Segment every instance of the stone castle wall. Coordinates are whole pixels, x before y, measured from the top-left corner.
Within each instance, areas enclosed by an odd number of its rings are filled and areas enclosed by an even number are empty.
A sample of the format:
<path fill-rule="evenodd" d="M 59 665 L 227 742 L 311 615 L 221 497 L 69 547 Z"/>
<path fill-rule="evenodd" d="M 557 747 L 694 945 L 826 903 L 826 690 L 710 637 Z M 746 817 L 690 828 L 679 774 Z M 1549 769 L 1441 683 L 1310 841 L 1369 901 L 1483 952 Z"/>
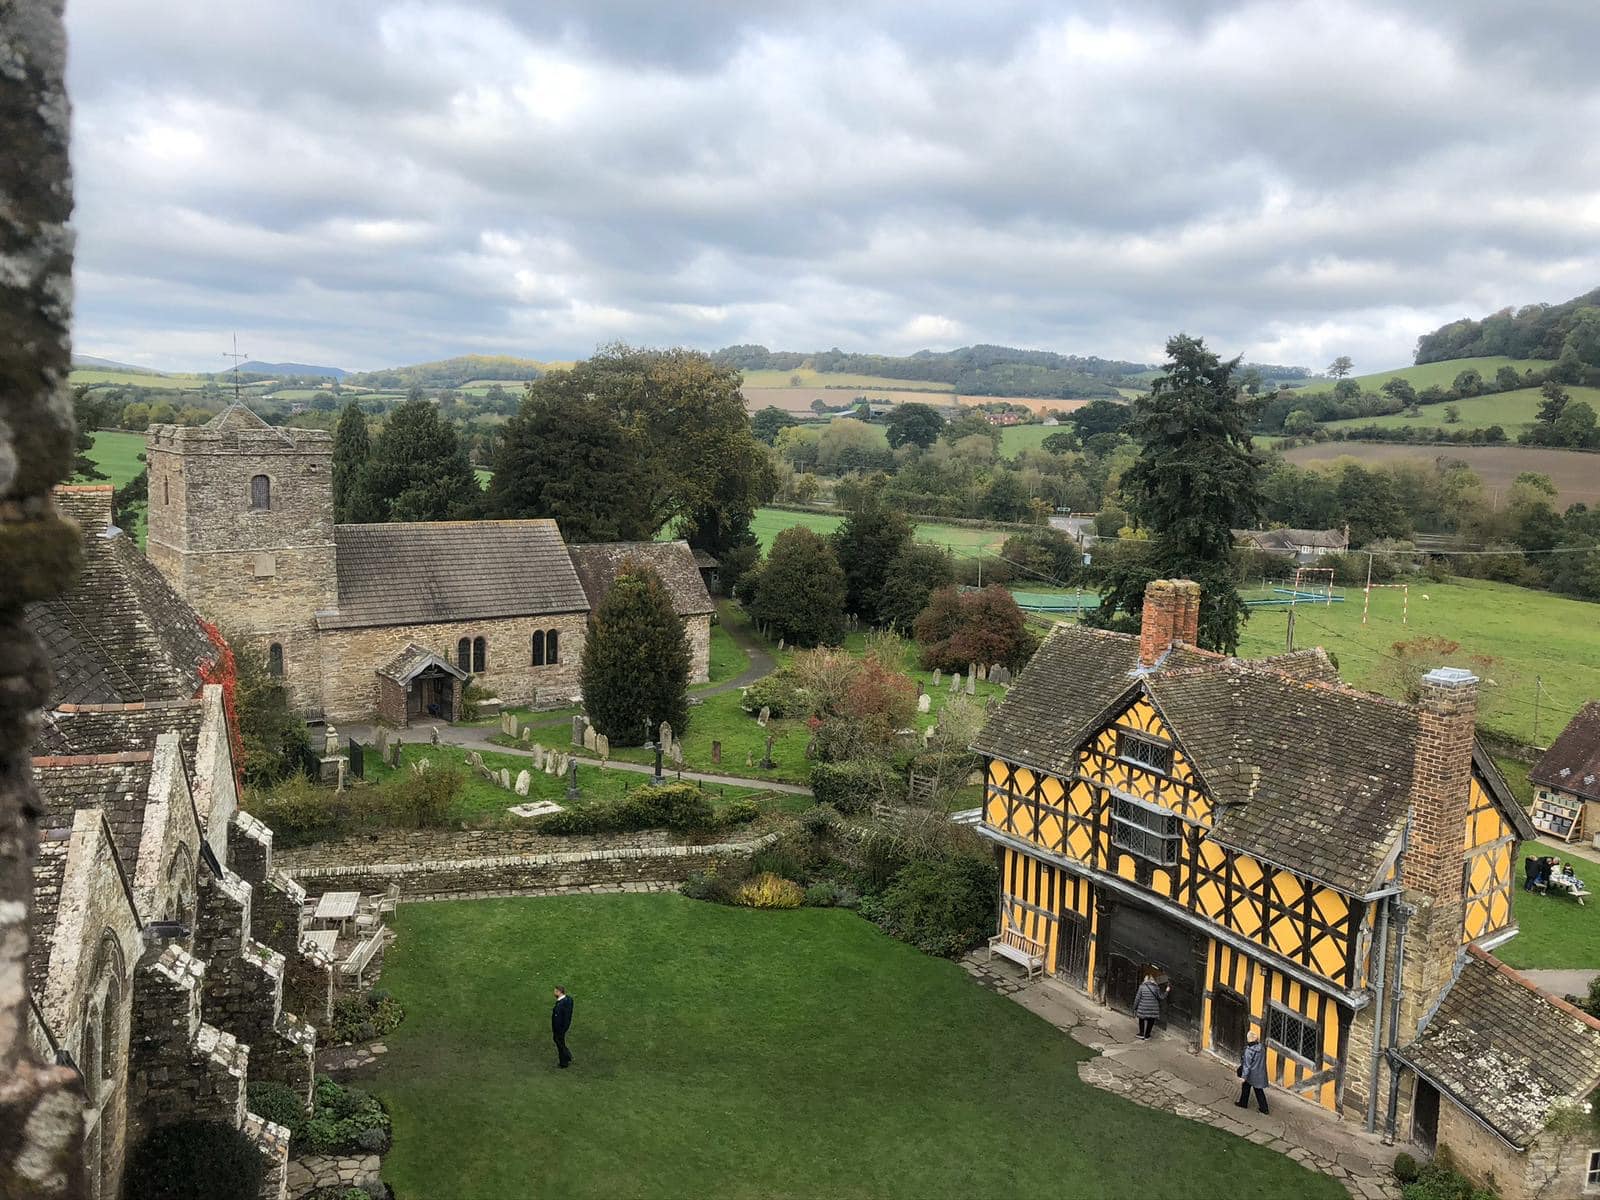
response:
<path fill-rule="evenodd" d="M 330 721 L 368 718 L 378 709 L 378 681 L 375 669 L 395 657 L 409 643 L 416 642 L 455 664 L 459 639 L 483 637 L 487 641 L 485 671 L 474 673 L 476 682 L 509 704 L 543 706 L 566 704 L 578 695 L 580 666 L 587 613 L 415 625 L 327 629 L 322 632 L 318 644 L 324 712 Z M 560 663 L 532 667 L 532 638 L 535 631 L 559 630 Z"/>

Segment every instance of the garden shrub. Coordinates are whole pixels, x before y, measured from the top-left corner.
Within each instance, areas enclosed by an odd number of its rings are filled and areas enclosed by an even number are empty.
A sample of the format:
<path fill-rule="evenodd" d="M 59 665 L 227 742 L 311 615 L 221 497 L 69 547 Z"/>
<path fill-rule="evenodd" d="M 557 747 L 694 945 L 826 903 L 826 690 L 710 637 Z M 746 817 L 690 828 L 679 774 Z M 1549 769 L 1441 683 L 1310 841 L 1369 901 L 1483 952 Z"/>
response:
<path fill-rule="evenodd" d="M 820 802 L 803 811 L 798 818 L 799 827 L 814 840 L 820 840 L 832 835 L 841 823 L 838 810 L 828 803 Z"/>
<path fill-rule="evenodd" d="M 307 1115 L 301 1096 L 293 1089 L 278 1081 L 250 1081 L 247 1086 L 248 1110 L 263 1118 L 283 1126 L 293 1133 L 305 1120 Z"/>
<path fill-rule="evenodd" d="M 718 824 L 725 827 L 731 827 L 748 824 L 758 819 L 761 814 L 761 808 L 758 802 L 751 798 L 739 798 L 726 803 L 718 816 Z"/>
<path fill-rule="evenodd" d="M 758 714 L 763 707 L 767 708 L 771 718 L 795 718 L 809 715 L 810 706 L 788 669 L 778 669 L 757 681 L 746 689 L 740 706 L 751 715 Z"/>
<path fill-rule="evenodd" d="M 218 1121 L 185 1121 L 155 1128 L 132 1150 L 124 1173 L 123 1190 L 124 1200 L 215 1200 L 219 1197 L 256 1197 L 261 1191 L 265 1169 L 265 1161 L 248 1135 Z"/>
<path fill-rule="evenodd" d="M 1404 1184 L 1402 1191 L 1403 1200 L 1499 1200 L 1497 1192 L 1491 1188 L 1479 1187 L 1457 1170 L 1453 1156 L 1447 1146 L 1440 1146 L 1432 1162 L 1420 1166 L 1415 1180 Z"/>
<path fill-rule="evenodd" d="M 786 840 L 781 839 L 775 843 L 760 850 L 750 858 L 751 873 L 755 875 L 771 874 L 788 879 L 802 879 L 808 872 L 807 866 L 803 861 L 798 847 Z"/>
<path fill-rule="evenodd" d="M 798 884 L 769 872 L 757 876 L 740 887 L 736 894 L 738 905 L 763 909 L 791 909 L 800 907 L 804 900 L 804 893 Z"/>
<path fill-rule="evenodd" d="M 1393 1172 L 1397 1180 L 1403 1184 L 1414 1182 L 1418 1179 L 1421 1170 L 1420 1165 L 1414 1157 L 1408 1153 L 1402 1152 L 1396 1155 L 1393 1165 Z"/>
<path fill-rule="evenodd" d="M 343 1086 L 325 1076 L 318 1076 L 313 1091 L 313 1114 L 304 1124 L 294 1146 L 297 1150 L 323 1154 L 364 1152 L 384 1153 L 391 1143 L 390 1118 L 378 1098 L 362 1090 Z"/>
<path fill-rule="evenodd" d="M 846 885 L 830 880 L 823 880 L 809 886 L 805 891 L 804 904 L 809 907 L 830 907 L 855 908 L 861 901 L 856 892 Z"/>
<path fill-rule="evenodd" d="M 747 858 L 739 857 L 726 860 L 709 870 L 692 872 L 679 891 L 688 898 L 729 905 L 738 904 L 737 893 L 751 874 L 750 862 Z"/>
<path fill-rule="evenodd" d="M 544 818 L 539 827 L 542 832 L 560 835 L 588 835 L 662 828 L 683 832 L 708 830 L 717 826 L 717 818 L 707 795 L 694 784 L 673 782 L 656 787 L 641 787 L 628 794 L 623 800 L 571 808 Z"/>
<path fill-rule="evenodd" d="M 1015 671 L 1024 667 L 1039 643 L 1027 629 L 1021 610 L 1007 589 L 997 585 L 972 592 L 962 592 L 952 586 L 932 593 L 928 607 L 917 618 L 914 628 L 924 668 L 966 672 L 972 664 L 989 665 L 1000 663 Z"/>
<path fill-rule="evenodd" d="M 335 1045 L 355 1044 L 385 1036 L 400 1024 L 404 1017 L 404 1010 L 387 991 L 373 990 L 363 996 L 345 996 L 335 1001 L 329 1031 L 329 1043 Z"/>
<path fill-rule="evenodd" d="M 861 910 L 892 935 L 930 954 L 954 958 L 982 940 L 993 926 L 998 877 L 993 861 L 962 854 L 914 861 L 901 870 L 881 896 L 862 902 Z"/>
<path fill-rule="evenodd" d="M 868 761 L 849 761 L 845 762 L 819 762 L 813 765 L 811 780 L 813 794 L 818 804 L 825 804 L 842 813 L 854 813 L 864 810 L 886 790 L 889 772 L 879 764 Z"/>
<path fill-rule="evenodd" d="M 453 766 L 442 766 L 430 763 L 427 769 L 419 771 L 408 768 L 383 787 L 383 801 L 391 823 L 397 827 L 418 829 L 439 828 L 448 824 L 451 812 L 460 800 L 465 784 L 465 775 Z"/>
<path fill-rule="evenodd" d="M 246 789 L 244 804 L 245 810 L 265 823 L 273 830 L 277 842 L 282 846 L 302 844 L 337 832 L 347 816 L 347 806 L 336 792 L 297 773 L 269 789 Z"/>
<path fill-rule="evenodd" d="M 462 693 L 461 713 L 460 718 L 463 722 L 471 722 L 477 720 L 480 714 L 480 704 L 484 701 L 496 699 L 495 693 L 475 682 L 468 684 Z"/>

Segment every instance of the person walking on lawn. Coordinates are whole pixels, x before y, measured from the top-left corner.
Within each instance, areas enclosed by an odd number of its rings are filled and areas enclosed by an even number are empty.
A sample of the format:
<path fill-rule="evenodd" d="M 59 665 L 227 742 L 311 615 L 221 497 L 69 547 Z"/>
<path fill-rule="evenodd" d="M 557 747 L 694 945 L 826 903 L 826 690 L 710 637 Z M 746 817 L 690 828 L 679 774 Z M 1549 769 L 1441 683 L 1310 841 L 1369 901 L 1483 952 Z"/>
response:
<path fill-rule="evenodd" d="M 1247 1108 L 1250 1090 L 1254 1090 L 1259 1111 L 1264 1114 L 1269 1112 L 1265 1091 L 1267 1080 L 1265 1064 L 1265 1050 L 1261 1043 L 1259 1030 L 1251 1028 L 1247 1034 L 1247 1041 L 1236 1074 L 1242 1081 L 1240 1094 L 1236 1107 Z"/>
<path fill-rule="evenodd" d="M 573 1001 L 564 988 L 557 985 L 554 989 L 555 1002 L 552 1009 L 552 1025 L 553 1039 L 558 1052 L 558 1067 L 562 1069 L 569 1067 L 573 1059 L 564 1039 L 571 1025 L 573 1012 Z"/>
<path fill-rule="evenodd" d="M 1133 1005 L 1133 1012 L 1138 1021 L 1138 1040 L 1149 1040 L 1153 1026 L 1160 1019 L 1162 1003 L 1170 989 L 1170 985 L 1159 983 L 1156 977 L 1156 972 L 1149 972 L 1136 990 Z"/>

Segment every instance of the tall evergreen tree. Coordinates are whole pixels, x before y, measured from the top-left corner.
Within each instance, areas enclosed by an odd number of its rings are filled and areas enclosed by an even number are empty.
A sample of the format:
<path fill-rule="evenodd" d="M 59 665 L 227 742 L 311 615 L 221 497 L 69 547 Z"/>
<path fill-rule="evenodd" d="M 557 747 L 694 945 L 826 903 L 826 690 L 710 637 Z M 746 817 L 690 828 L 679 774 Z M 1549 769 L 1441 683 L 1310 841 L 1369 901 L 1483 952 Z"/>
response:
<path fill-rule="evenodd" d="M 687 690 L 691 659 L 683 628 L 668 593 L 654 569 L 634 557 L 624 562 L 588 627 L 582 659 L 581 686 L 585 710 L 592 724 L 616 746 L 641 745 L 666 720 L 677 735 L 686 728 L 688 720 Z"/>
<path fill-rule="evenodd" d="M 1199 639 L 1203 646 L 1230 654 L 1237 650 L 1239 630 L 1248 613 L 1238 593 L 1232 568 L 1233 528 L 1256 524 L 1265 506 L 1262 494 L 1263 461 L 1254 453 L 1249 433 L 1255 403 L 1242 396 L 1233 376 L 1240 359 L 1223 362 L 1198 339 L 1179 334 L 1167 342 L 1168 363 L 1148 394 L 1137 399 L 1127 432 L 1141 444 L 1139 456 L 1120 481 L 1133 515 L 1152 536 L 1140 554 L 1121 555 L 1107 575 L 1096 624 L 1135 628 L 1141 615 L 1145 584 L 1162 576 L 1194 579 L 1202 588 Z"/>
<path fill-rule="evenodd" d="M 871 624 L 882 624 L 883 589 L 891 564 L 912 539 L 912 527 L 905 514 L 886 505 L 878 486 L 868 485 L 852 490 L 845 519 L 832 535 L 831 542 L 846 581 L 846 602 L 848 610 Z"/>
<path fill-rule="evenodd" d="M 352 400 L 345 407 L 335 428 L 331 479 L 335 521 L 343 523 L 370 521 L 370 502 L 362 490 L 362 474 L 369 460 L 371 449 L 369 432 L 365 415 L 356 401 Z"/>
<path fill-rule="evenodd" d="M 454 428 L 440 419 L 434 406 L 424 399 L 412 399 L 399 406 L 388 416 L 359 477 L 358 487 L 370 504 L 373 521 L 430 521 L 471 519 L 481 512 L 482 496 L 472 468 Z"/>
<path fill-rule="evenodd" d="M 745 582 L 744 591 L 752 617 L 769 628 L 771 636 L 785 639 L 792 645 L 805 647 L 842 642 L 845 630 L 845 578 L 830 544 L 813 531 L 800 525 L 781 531 L 774 540 L 766 562 Z"/>
<path fill-rule="evenodd" d="M 102 406 L 95 401 L 86 385 L 79 385 L 73 389 L 75 428 L 74 454 L 71 479 L 75 482 L 89 482 L 107 479 L 89 455 L 94 443 L 93 432 L 99 428 L 103 413 Z"/>

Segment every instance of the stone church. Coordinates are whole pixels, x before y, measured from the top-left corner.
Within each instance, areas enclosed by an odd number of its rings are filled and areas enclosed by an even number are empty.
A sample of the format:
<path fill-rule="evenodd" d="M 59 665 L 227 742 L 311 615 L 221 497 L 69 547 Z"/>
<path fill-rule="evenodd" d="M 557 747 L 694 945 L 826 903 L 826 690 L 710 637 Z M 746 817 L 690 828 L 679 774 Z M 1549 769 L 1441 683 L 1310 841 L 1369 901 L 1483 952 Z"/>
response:
<path fill-rule="evenodd" d="M 272 866 L 272 833 L 239 808 L 234 737 L 224 698 L 230 681 L 219 636 L 196 616 L 113 521 L 110 486 L 56 488 L 56 505 L 83 533 L 83 572 L 63 594 L 28 606 L 23 619 L 47 651 L 55 676 L 32 750 L 31 769 L 40 799 L 40 847 L 34 867 L 27 975 L 29 1034 L 39 1057 L 76 1068 L 86 1101 L 83 1158 L 86 1196 L 116 1197 L 127 1157 L 145 1134 L 166 1123 L 195 1119 L 221 1121 L 246 1132 L 266 1160 L 266 1200 L 285 1195 L 287 1131 L 248 1112 L 246 1083 L 260 1078 L 285 1083 L 310 1102 L 316 1026 L 329 1019 L 334 975 L 328 958 L 302 943 L 304 890 Z"/>
<path fill-rule="evenodd" d="M 332 438 L 326 431 L 271 426 L 243 405 L 234 405 L 202 427 L 153 426 L 148 434 L 149 508 L 147 554 L 181 597 L 229 634 L 257 642 L 307 714 L 338 721 L 378 717 L 395 726 L 426 717 L 458 718 L 464 688 L 473 681 L 508 705 L 556 706 L 576 700 L 586 623 L 628 556 L 646 559 L 668 587 L 691 649 L 691 681 L 708 679 L 712 603 L 688 545 L 682 542 L 568 546 L 553 520 L 335 524 L 332 501 Z"/>

